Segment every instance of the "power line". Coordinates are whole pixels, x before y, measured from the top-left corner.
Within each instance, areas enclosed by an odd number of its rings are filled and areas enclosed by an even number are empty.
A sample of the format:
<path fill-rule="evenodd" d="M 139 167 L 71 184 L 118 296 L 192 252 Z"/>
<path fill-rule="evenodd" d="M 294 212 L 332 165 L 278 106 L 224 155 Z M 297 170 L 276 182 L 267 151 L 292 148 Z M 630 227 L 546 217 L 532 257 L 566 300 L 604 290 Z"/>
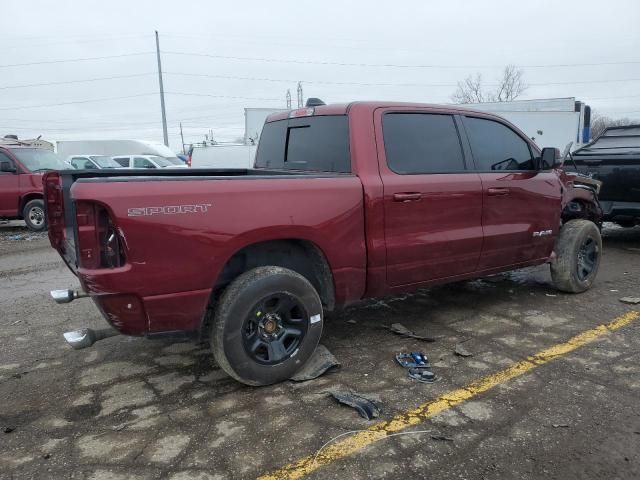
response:
<path fill-rule="evenodd" d="M 0 110 L 11 110 L 26 109 L 48 107 L 62 106 L 67 105 L 76 104 L 80 104 L 96 102 L 107 101 L 125 99 L 141 97 L 146 96 L 157 95 L 154 93 L 148 93 L 144 94 L 140 94 L 125 96 L 95 99 L 90 99 L 59 103 L 51 104 L 33 105 L 29 105 L 23 106 L 23 105 L 8 107 L 1 107 Z"/>
<path fill-rule="evenodd" d="M 430 64 L 382 64 L 360 63 L 320 61 L 288 59 L 280 59 L 261 57 L 247 57 L 185 52 L 166 51 L 162 53 L 174 55 L 204 57 L 220 59 L 225 59 L 247 61 L 255 61 L 275 63 L 309 64 L 314 65 L 348 66 L 361 67 L 390 68 L 440 68 L 444 69 L 451 68 L 503 68 L 505 65 L 452 65 Z M 542 68 L 565 67 L 594 66 L 640 64 L 640 61 L 625 61 L 619 62 L 584 63 L 564 64 L 516 65 L 521 68 Z"/>
<path fill-rule="evenodd" d="M 260 77 L 250 77 L 222 75 L 216 75 L 176 72 L 165 72 L 166 75 L 227 79 L 284 83 L 296 82 L 300 81 L 307 84 L 313 84 L 365 86 L 415 87 L 456 87 L 458 83 L 380 83 L 358 82 L 340 82 L 302 79 L 279 79 Z M 530 83 L 529 86 L 571 85 L 574 84 L 589 84 L 617 82 L 640 81 L 640 78 L 633 78 L 629 79 L 615 79 L 584 81 L 557 82 Z M 487 86 L 495 86 L 500 85 L 497 83 L 486 83 Z"/>
<path fill-rule="evenodd" d="M 193 96 L 202 97 L 220 98 L 229 99 L 257 100 L 274 101 L 280 101 L 283 99 L 281 98 L 253 97 L 234 96 L 220 95 L 203 94 L 195 93 L 172 92 L 165 92 L 166 94 L 171 95 Z"/>
<path fill-rule="evenodd" d="M 4 86 L 0 86 L 0 90 L 25 88 L 32 87 L 47 86 L 60 85 L 81 83 L 117 79 L 140 77 L 144 76 L 155 75 L 155 73 L 139 73 L 141 74 L 119 75 L 116 76 L 98 77 L 93 78 L 54 82 L 38 83 Z"/>
<path fill-rule="evenodd" d="M 152 54 L 155 52 L 136 52 L 138 53 L 133 53 L 114 55 L 105 56 L 89 57 L 68 59 L 52 60 L 14 64 L 8 64 L 0 65 L 0 68 L 4 68 L 17 67 L 37 65 L 50 64 L 64 63 L 73 62 L 79 62 L 97 60 L 128 57 L 137 56 Z"/>

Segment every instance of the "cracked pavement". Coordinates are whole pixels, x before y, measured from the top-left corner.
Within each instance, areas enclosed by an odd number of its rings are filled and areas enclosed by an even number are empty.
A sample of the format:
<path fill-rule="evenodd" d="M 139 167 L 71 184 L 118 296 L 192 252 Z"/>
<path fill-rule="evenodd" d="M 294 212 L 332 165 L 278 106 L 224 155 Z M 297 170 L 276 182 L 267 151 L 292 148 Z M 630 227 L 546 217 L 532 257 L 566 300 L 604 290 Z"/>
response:
<path fill-rule="evenodd" d="M 380 401 L 382 422 L 501 369 L 633 309 L 618 298 L 640 295 L 640 229 L 605 228 L 602 268 L 593 290 L 580 295 L 561 294 L 552 288 L 547 266 L 362 303 L 327 317 L 322 341 L 343 365 L 341 369 L 308 382 L 253 388 L 236 383 L 217 367 L 206 345 L 116 336 L 76 352 L 63 342 L 62 332 L 81 327 L 101 327 L 105 324 L 90 299 L 57 306 L 48 298 L 48 290 L 78 285 L 43 235 L 14 240 L 27 231 L 14 222 L 0 227 L 0 479 L 70 478 L 99 480 L 255 478 L 316 452 L 325 442 L 347 431 L 365 429 L 372 424 L 347 407 L 337 404 L 326 392 L 346 388 Z M 640 322 L 636 322 L 428 419 L 412 430 L 429 431 L 385 439 L 313 472 L 309 478 L 421 478 L 505 479 L 640 478 Z M 398 351 L 425 351 L 440 381 L 432 384 L 413 383 L 393 359 Z M 396 335 L 380 327 L 398 322 L 420 335 L 437 338 L 433 344 Z M 474 356 L 464 358 L 454 354 L 454 346 L 461 341 Z"/>

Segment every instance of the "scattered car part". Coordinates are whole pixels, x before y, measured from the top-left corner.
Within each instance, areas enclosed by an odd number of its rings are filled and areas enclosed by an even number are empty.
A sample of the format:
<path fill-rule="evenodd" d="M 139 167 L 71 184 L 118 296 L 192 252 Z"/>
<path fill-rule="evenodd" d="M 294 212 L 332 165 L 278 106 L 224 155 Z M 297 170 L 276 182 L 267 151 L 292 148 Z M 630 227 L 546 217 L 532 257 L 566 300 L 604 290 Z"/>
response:
<path fill-rule="evenodd" d="M 455 354 L 462 357 L 469 357 L 474 355 L 466 349 L 461 343 L 457 343 L 455 346 L 454 351 Z"/>
<path fill-rule="evenodd" d="M 301 382 L 311 380 L 317 378 L 330 370 L 338 368 L 342 366 L 332 353 L 323 345 L 319 344 L 311 357 L 290 379 L 297 382 Z"/>
<path fill-rule="evenodd" d="M 408 371 L 408 376 L 412 379 L 422 383 L 433 383 L 436 379 L 435 375 L 430 369 L 426 368 L 409 368 Z"/>
<path fill-rule="evenodd" d="M 85 292 L 77 290 L 66 289 L 50 290 L 50 294 L 56 303 L 61 304 L 69 303 L 76 299 L 88 297 L 90 295 Z"/>
<path fill-rule="evenodd" d="M 621 301 L 620 302 L 628 304 L 640 304 L 640 297 L 623 297 L 619 299 Z"/>
<path fill-rule="evenodd" d="M 403 325 L 399 323 L 395 323 L 390 326 L 383 326 L 387 329 L 393 333 L 410 338 L 421 340 L 427 342 L 433 342 L 436 340 L 431 337 L 427 337 L 416 334 L 412 331 L 408 329 Z"/>
<path fill-rule="evenodd" d="M 331 394 L 338 402 L 356 409 L 363 418 L 370 420 L 379 416 L 381 411 L 379 406 L 373 401 L 361 395 L 350 392 L 331 392 Z"/>
<path fill-rule="evenodd" d="M 63 334 L 65 339 L 69 345 L 75 349 L 83 349 L 91 346 L 98 341 L 114 336 L 119 335 L 118 331 L 112 328 L 97 329 L 95 330 L 89 328 L 81 329 L 80 330 L 70 331 Z"/>

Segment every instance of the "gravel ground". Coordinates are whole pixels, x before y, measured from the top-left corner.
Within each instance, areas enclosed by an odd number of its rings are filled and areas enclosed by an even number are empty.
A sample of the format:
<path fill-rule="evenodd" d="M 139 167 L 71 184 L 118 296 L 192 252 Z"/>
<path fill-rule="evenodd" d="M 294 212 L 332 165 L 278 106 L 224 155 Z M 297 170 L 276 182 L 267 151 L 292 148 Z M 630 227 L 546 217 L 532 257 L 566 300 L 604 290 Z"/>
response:
<path fill-rule="evenodd" d="M 343 364 L 339 370 L 309 382 L 250 388 L 236 383 L 217 367 L 205 345 L 113 336 L 81 352 L 65 345 L 61 333 L 77 327 L 104 327 L 104 322 L 90 299 L 58 307 L 47 297 L 50 289 L 77 286 L 77 282 L 41 234 L 33 235 L 14 222 L 0 226 L 0 336 L 3 344 L 0 356 L 0 479 L 198 479 L 255 478 L 315 452 L 330 439 L 345 432 L 369 427 L 373 422 L 360 418 L 354 410 L 337 404 L 327 392 L 346 388 L 376 399 L 383 409 L 379 420 L 387 420 L 455 388 L 460 387 L 636 308 L 618 301 L 623 296 L 640 296 L 640 229 L 605 229 L 603 264 L 595 288 L 581 295 L 560 294 L 552 288 L 546 266 L 482 280 L 464 282 L 354 306 L 327 319 L 322 341 Z M 431 418 L 413 429 L 430 431 L 386 439 L 312 472 L 311 478 L 558 479 L 640 479 L 640 325 L 638 321 Z M 392 358 L 397 351 L 426 351 L 440 380 L 430 385 L 412 382 Z M 397 322 L 422 335 L 437 337 L 434 344 L 394 335 L 379 326 Z M 473 356 L 464 358 L 453 354 L 454 346 L 460 341 Z"/>

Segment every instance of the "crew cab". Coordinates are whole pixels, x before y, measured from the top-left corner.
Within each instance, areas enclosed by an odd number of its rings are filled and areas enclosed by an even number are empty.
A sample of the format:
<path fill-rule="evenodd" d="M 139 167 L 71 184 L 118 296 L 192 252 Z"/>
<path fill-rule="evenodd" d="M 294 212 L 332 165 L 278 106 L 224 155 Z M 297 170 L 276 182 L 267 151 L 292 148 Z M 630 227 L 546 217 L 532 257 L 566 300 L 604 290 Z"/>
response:
<path fill-rule="evenodd" d="M 30 230 L 35 231 L 43 231 L 46 227 L 46 220 L 44 210 L 42 176 L 44 172 L 52 170 L 63 170 L 71 167 L 63 162 L 56 154 L 47 149 L 21 145 L 19 141 L 2 140 L 0 144 L 0 218 L 7 219 L 23 219 Z"/>
<path fill-rule="evenodd" d="M 169 168 L 188 168 L 188 166 L 182 161 L 176 157 L 163 157 L 156 155 L 118 155 L 113 157 L 113 160 L 121 166 L 125 168 L 146 168 L 150 169 Z"/>
<path fill-rule="evenodd" d="M 624 227 L 632 227 L 640 224 L 640 125 L 630 125 L 630 126 L 606 128 L 599 136 L 587 145 L 575 151 L 572 156 L 573 161 L 567 164 L 568 169 L 576 168 L 580 172 L 603 182 L 599 194 L 599 198 L 603 211 L 603 220 L 614 222 Z"/>
<path fill-rule="evenodd" d="M 171 171 L 50 172 L 45 179 L 50 241 L 79 280 L 83 290 L 51 293 L 60 303 L 89 295 L 110 324 L 121 333 L 151 337 L 184 333 L 209 340 L 217 362 L 233 378 L 250 385 L 264 385 L 287 379 L 311 357 L 321 335 L 324 312 L 366 298 L 398 293 L 436 284 L 478 277 L 528 266 L 549 263 L 556 287 L 565 292 L 582 292 L 593 284 L 601 257 L 600 210 L 595 189 L 563 171 L 557 149 L 540 150 L 527 136 L 501 117 L 455 107 L 405 103 L 369 102 L 329 105 L 316 101 L 306 108 L 271 115 L 264 125 L 253 169 L 206 169 Z"/>

